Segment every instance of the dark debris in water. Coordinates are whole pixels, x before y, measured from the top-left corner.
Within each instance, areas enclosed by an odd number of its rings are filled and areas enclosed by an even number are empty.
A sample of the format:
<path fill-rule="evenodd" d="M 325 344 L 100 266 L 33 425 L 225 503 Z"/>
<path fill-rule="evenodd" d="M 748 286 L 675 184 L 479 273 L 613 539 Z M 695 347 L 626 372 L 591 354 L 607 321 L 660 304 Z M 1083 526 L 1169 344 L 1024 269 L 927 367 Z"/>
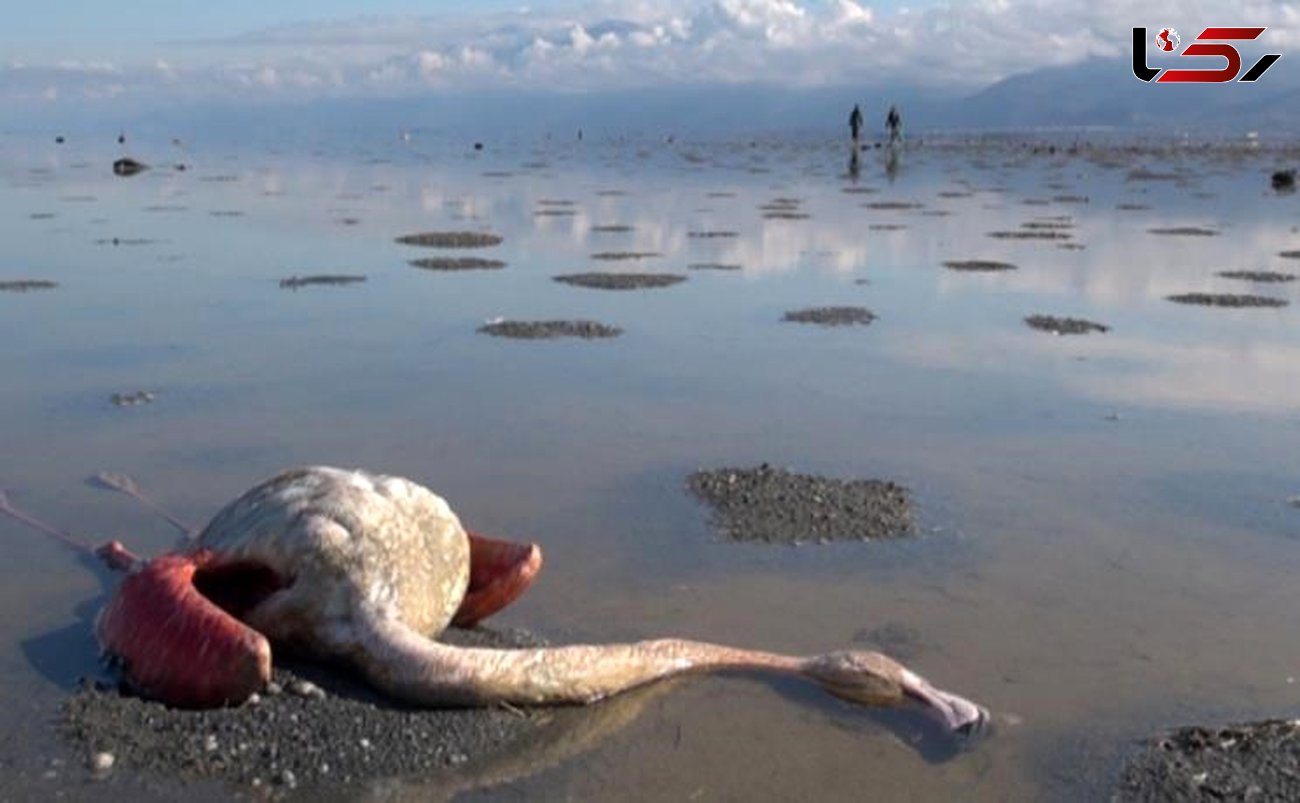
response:
<path fill-rule="evenodd" d="M 1190 726 L 1150 739 L 1139 753 L 1128 760 L 1112 799 L 1126 803 L 1229 800 L 1275 803 L 1300 800 L 1300 719 L 1276 719 L 1221 727 Z"/>
<path fill-rule="evenodd" d="M 1168 300 L 1182 304 L 1235 308 L 1267 308 L 1286 307 L 1289 302 L 1285 299 L 1248 294 L 1237 294 L 1193 292 L 1189 293 L 1166 296 Z"/>
<path fill-rule="evenodd" d="M 284 289 L 296 290 L 308 286 L 342 286 L 365 282 L 368 278 L 363 275 L 339 275 L 324 274 L 320 275 L 294 276 L 280 280 L 279 286 Z"/>
<path fill-rule="evenodd" d="M 411 260 L 407 263 L 414 267 L 425 270 L 447 272 L 482 270 L 495 270 L 504 268 L 507 264 L 501 260 L 473 257 L 434 257 Z"/>
<path fill-rule="evenodd" d="M 609 290 L 630 290 L 668 287 L 685 281 L 687 277 L 678 274 L 662 273 L 623 273 L 587 272 L 586 273 L 570 274 L 555 276 L 553 280 L 566 284 L 587 288 Z"/>
<path fill-rule="evenodd" d="M 479 327 L 478 332 L 493 336 L 516 339 L 546 339 L 569 338 L 592 339 L 613 338 L 622 334 L 623 330 L 617 327 L 589 320 L 554 320 L 532 321 L 502 320 L 489 323 Z"/>
<path fill-rule="evenodd" d="M 687 480 L 689 491 L 712 508 L 712 523 L 723 537 L 733 541 L 796 544 L 842 540 L 878 540 L 905 536 L 915 532 L 915 519 L 909 492 L 897 483 L 873 479 L 844 480 L 794 473 L 765 463 L 755 468 L 722 468 L 694 472 Z"/>
<path fill-rule="evenodd" d="M 868 325 L 877 318 L 871 311 L 863 307 L 851 306 L 826 306 L 786 312 L 782 320 L 787 322 L 806 323 L 828 326 Z"/>
<path fill-rule="evenodd" d="M 692 263 L 688 265 L 688 269 L 693 270 L 726 271 L 738 271 L 742 270 L 742 265 L 737 263 L 700 262 L 702 263 Z"/>
<path fill-rule="evenodd" d="M 503 242 L 503 237 L 494 233 L 473 231 L 440 231 L 438 232 L 425 232 L 407 235 L 396 238 L 396 242 L 400 244 L 425 247 L 446 248 L 469 248 L 488 247 L 498 245 Z"/>
<path fill-rule="evenodd" d="M 1094 332 L 1108 332 L 1110 327 L 1084 319 L 1068 317 L 1059 317 L 1041 314 L 1036 314 L 1025 317 L 1025 323 L 1033 329 L 1049 332 L 1058 335 L 1075 335 L 1088 334 Z"/>

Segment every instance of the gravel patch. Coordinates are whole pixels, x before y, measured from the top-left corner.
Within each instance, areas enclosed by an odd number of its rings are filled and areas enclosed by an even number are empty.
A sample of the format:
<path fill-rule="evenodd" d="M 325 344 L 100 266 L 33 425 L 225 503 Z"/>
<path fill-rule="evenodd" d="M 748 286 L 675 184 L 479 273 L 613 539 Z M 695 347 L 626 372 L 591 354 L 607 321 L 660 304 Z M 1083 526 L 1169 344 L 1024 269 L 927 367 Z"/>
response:
<path fill-rule="evenodd" d="M 340 783 L 449 769 L 504 750 L 513 742 L 547 724 L 545 709 L 411 709 L 398 706 L 375 694 L 357 678 L 312 667 L 277 668 L 267 690 L 240 707 L 197 711 L 173 709 L 96 684 L 83 687 L 63 703 L 59 722 L 64 736 L 96 764 L 188 780 L 216 779 L 239 785 L 283 790 L 325 782 Z M 481 628 L 471 631 L 449 631 L 446 641 L 477 646 L 537 646 L 540 640 L 522 631 L 492 631 Z"/>
<path fill-rule="evenodd" d="M 737 263 L 725 263 L 703 262 L 701 263 L 692 263 L 688 265 L 688 269 L 693 270 L 726 271 L 738 271 L 742 270 L 742 265 Z"/>
<path fill-rule="evenodd" d="M 599 252 L 591 254 L 590 259 L 606 261 L 616 261 L 637 260 L 660 257 L 662 254 L 655 252 L 640 252 L 618 251 L 616 252 Z"/>
<path fill-rule="evenodd" d="M 916 529 L 909 491 L 893 482 L 872 479 L 844 480 L 794 473 L 765 464 L 752 468 L 727 468 L 695 471 L 687 480 L 688 490 L 712 509 L 712 522 L 717 531 L 728 540 L 750 542 L 797 544 L 838 540 L 870 540 L 895 538 L 911 534 Z"/>
<path fill-rule="evenodd" d="M 113 405 L 119 407 L 129 407 L 138 406 L 151 403 L 156 399 L 156 392 L 145 390 L 139 390 L 130 392 L 118 392 L 114 393 L 110 396 L 110 400 Z"/>
<path fill-rule="evenodd" d="M 6 280 L 0 282 L 0 292 L 12 292 L 23 293 L 35 290 L 40 290 L 53 289 L 58 287 L 58 283 L 46 280 Z"/>
<path fill-rule="evenodd" d="M 1167 299 L 1176 303 L 1220 307 L 1239 308 L 1286 307 L 1289 302 L 1285 299 L 1246 294 L 1208 293 L 1194 292 L 1167 296 Z"/>
<path fill-rule="evenodd" d="M 324 274 L 320 275 L 296 276 L 280 280 L 279 286 L 284 289 L 296 290 L 308 286 L 341 286 L 365 282 L 368 277 L 361 275 L 333 275 Z"/>
<path fill-rule="evenodd" d="M 473 257 L 434 257 L 411 260 L 407 263 L 413 267 L 431 271 L 448 272 L 482 270 L 497 270 L 505 267 L 506 263 L 501 260 Z"/>
<path fill-rule="evenodd" d="M 1294 801 L 1300 799 L 1300 720 L 1269 720 L 1217 728 L 1198 726 L 1185 727 L 1149 740 L 1140 754 L 1130 759 L 1124 769 L 1112 800 L 1129 802 L 1238 800 L 1243 801 Z"/>
<path fill-rule="evenodd" d="M 913 210 L 923 208 L 923 204 L 918 202 L 906 201 L 879 201 L 862 204 L 865 208 L 882 211 L 894 211 Z"/>
<path fill-rule="evenodd" d="M 781 320 L 788 322 L 809 323 L 827 326 L 868 325 L 877 317 L 866 308 L 851 306 L 832 306 L 830 307 L 818 307 L 786 312 Z"/>
<path fill-rule="evenodd" d="M 491 336 L 519 339 L 546 339 L 569 338 L 593 339 L 618 337 L 624 331 L 618 327 L 587 320 L 561 320 L 527 321 L 504 320 L 491 322 L 480 327 L 477 331 Z"/>
<path fill-rule="evenodd" d="M 1225 278 L 1245 280 L 1262 283 L 1281 283 L 1293 281 L 1297 278 L 1295 274 L 1272 271 L 1232 270 L 1219 272 L 1215 275 Z"/>
<path fill-rule="evenodd" d="M 962 272 L 999 272 L 1016 270 L 1018 266 L 1006 262 L 991 260 L 953 260 L 942 262 L 943 266 L 951 270 Z"/>
<path fill-rule="evenodd" d="M 1033 329 L 1049 332 L 1058 335 L 1080 335 L 1095 332 L 1108 332 L 1110 327 L 1083 319 L 1036 314 L 1025 318 L 1025 323 Z"/>
<path fill-rule="evenodd" d="M 562 275 L 553 277 L 555 281 L 580 287 L 607 290 L 630 290 L 668 287 L 685 281 L 687 277 L 679 274 L 653 273 L 616 273 L 588 272 L 584 273 Z"/>
<path fill-rule="evenodd" d="M 1070 239 L 1073 235 L 1069 232 L 1056 230 L 1020 229 L 1018 230 L 994 231 L 988 232 L 987 236 L 997 239 L 1036 240 L 1061 240 Z"/>
<path fill-rule="evenodd" d="M 487 232 L 461 231 L 444 231 L 442 232 L 426 232 L 407 235 L 396 238 L 396 242 L 400 244 L 425 247 L 446 248 L 474 248 L 496 246 L 503 242 L 503 238 L 499 235 Z"/>
<path fill-rule="evenodd" d="M 1148 229 L 1148 232 L 1152 234 L 1172 236 L 1216 236 L 1220 233 L 1217 230 L 1203 227 L 1191 226 L 1180 226 L 1178 227 L 1157 227 Z"/>

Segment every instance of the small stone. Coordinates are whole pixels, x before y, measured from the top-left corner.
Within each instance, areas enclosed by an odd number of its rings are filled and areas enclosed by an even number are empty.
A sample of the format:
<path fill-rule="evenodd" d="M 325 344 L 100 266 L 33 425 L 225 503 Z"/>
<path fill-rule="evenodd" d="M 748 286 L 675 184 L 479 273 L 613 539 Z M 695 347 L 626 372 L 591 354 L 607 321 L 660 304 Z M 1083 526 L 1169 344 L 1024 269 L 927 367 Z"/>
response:
<path fill-rule="evenodd" d="M 294 788 L 297 784 L 297 779 L 292 770 L 284 769 L 277 777 L 277 783 L 285 787 Z"/>
<path fill-rule="evenodd" d="M 210 734 L 205 738 L 204 745 L 204 750 L 207 752 L 215 752 L 218 748 L 218 742 L 215 735 Z"/>
<path fill-rule="evenodd" d="M 371 748 L 371 743 L 368 738 L 362 737 L 359 741 L 360 748 L 367 750 Z"/>
<path fill-rule="evenodd" d="M 283 690 L 280 684 L 274 681 L 267 682 L 265 689 L 265 693 L 269 696 L 279 695 Z"/>
<path fill-rule="evenodd" d="M 320 687 L 310 681 L 300 679 L 296 679 L 289 684 L 288 691 L 297 696 L 313 699 L 324 699 L 325 693 Z"/>
<path fill-rule="evenodd" d="M 249 705 L 255 706 L 261 704 L 261 696 L 254 692 L 248 698 L 246 702 Z"/>
<path fill-rule="evenodd" d="M 113 768 L 116 759 L 112 753 L 102 751 L 95 754 L 91 760 L 91 767 L 94 772 L 99 773 L 105 773 L 109 771 Z"/>

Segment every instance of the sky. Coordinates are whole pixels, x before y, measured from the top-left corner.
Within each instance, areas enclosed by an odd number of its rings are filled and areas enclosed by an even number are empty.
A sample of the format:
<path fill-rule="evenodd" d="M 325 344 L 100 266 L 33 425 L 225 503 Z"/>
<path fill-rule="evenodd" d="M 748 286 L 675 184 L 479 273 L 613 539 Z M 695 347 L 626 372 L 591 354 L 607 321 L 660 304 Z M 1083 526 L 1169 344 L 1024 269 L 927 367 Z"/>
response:
<path fill-rule="evenodd" d="M 1175 26 L 1189 39 L 1204 25 L 1267 25 L 1267 43 L 1281 52 L 1300 41 L 1300 0 L 1155 0 L 1140 4 L 1124 0 L 618 0 L 476 0 L 468 4 L 433 0 L 259 0 L 134 0 L 110 4 L 97 0 L 49 0 L 14 4 L 0 29 L 0 100 L 9 106 L 108 103 L 149 98 L 156 102 L 327 97 L 393 97 L 442 91 L 489 89 L 578 92 L 753 83 L 795 88 L 900 83 L 921 87 L 975 90 L 1014 74 L 1101 57 L 1127 57 L 1132 26 Z"/>

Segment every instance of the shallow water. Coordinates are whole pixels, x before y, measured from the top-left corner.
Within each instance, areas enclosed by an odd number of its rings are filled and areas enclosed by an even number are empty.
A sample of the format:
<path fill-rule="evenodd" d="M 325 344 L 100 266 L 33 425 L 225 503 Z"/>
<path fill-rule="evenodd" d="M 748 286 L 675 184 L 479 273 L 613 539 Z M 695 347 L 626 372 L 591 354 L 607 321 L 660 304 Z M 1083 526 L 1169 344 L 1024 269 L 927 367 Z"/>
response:
<path fill-rule="evenodd" d="M 99 469 L 123 471 L 195 523 L 256 481 L 290 464 L 333 463 L 408 475 L 440 490 L 475 529 L 543 543 L 548 568 L 523 603 L 499 617 L 564 642 L 673 634 L 801 653 L 849 646 L 885 624 L 916 633 L 910 664 L 1004 716 L 995 737 L 953 756 L 906 719 L 860 712 L 796 684 L 745 677 L 698 679 L 638 698 L 578 757 L 525 757 L 525 767 L 450 784 L 472 798 L 804 799 L 811 788 L 823 799 L 1055 799 L 1103 795 L 1133 740 L 1187 722 L 1294 714 L 1300 513 L 1287 499 L 1300 492 L 1300 288 L 1216 278 L 1218 270 L 1300 270 L 1277 253 L 1298 248 L 1297 197 L 1267 190 L 1275 155 L 1174 150 L 1161 154 L 1032 152 L 1009 145 L 913 148 L 890 177 L 873 151 L 852 180 L 838 143 L 769 140 L 754 143 L 532 142 L 474 152 L 446 140 L 335 141 L 300 151 L 140 144 L 132 155 L 161 167 L 127 180 L 111 176 L 112 151 L 0 136 L 0 279 L 56 280 L 57 289 L 0 294 L 0 482 L 22 506 L 76 532 L 121 538 L 145 554 L 172 546 L 174 534 L 137 505 L 84 483 Z M 90 625 L 105 579 L 58 546 L 0 519 L 9 558 L 0 576 L 0 716 L 7 797 L 94 796 L 95 783 L 48 760 L 67 753 L 51 728 L 58 702 L 79 676 L 96 672 Z M 892 478 L 913 489 L 924 533 L 906 541 L 789 548 L 719 542 L 683 482 L 694 468 L 766 463 L 839 476 Z M 475 333 L 486 319 L 593 319 L 625 330 L 607 340 L 513 341 Z M 562 285 L 552 276 L 593 270 L 688 273 L 689 281 L 667 288 L 616 292 Z M 447 251 L 397 245 L 394 237 L 426 230 L 489 230 L 506 238 L 495 248 Z M 1191 291 L 1255 293 L 1289 299 L 1282 309 L 1217 309 L 1171 304 L 1164 296 Z M 332 791 L 340 798 L 422 799 L 449 791 L 446 779 L 408 779 Z M 867 327 L 823 328 L 781 321 L 787 310 L 862 305 L 879 317 Z M 505 260 L 505 270 L 435 273 L 407 266 L 408 259 L 460 254 Z M 1085 318 L 1112 327 L 1106 334 L 1054 337 L 1022 323 L 1033 313 Z M 988 237 L 1069 215 L 1069 241 Z M 365 274 L 365 283 L 280 289 L 282 278 Z M 941 263 L 975 259 L 1012 262 L 1013 272 L 955 272 Z M 1210 227 L 1218 236 L 1164 236 L 1150 228 Z M 149 404 L 114 406 L 112 394 L 152 391 Z M 626 251 L 662 255 L 627 261 L 592 260 L 591 254 Z M 687 270 L 697 263 L 741 264 L 741 271 Z M 773 203 L 807 219 L 764 218 Z"/>

